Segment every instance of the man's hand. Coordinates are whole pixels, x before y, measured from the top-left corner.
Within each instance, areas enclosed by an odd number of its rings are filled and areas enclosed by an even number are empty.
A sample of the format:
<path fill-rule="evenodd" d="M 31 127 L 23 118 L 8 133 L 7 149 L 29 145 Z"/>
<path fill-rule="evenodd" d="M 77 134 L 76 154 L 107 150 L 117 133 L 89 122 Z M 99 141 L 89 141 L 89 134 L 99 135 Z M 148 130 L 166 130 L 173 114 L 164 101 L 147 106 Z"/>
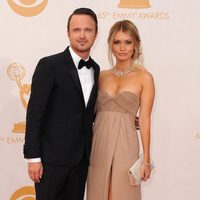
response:
<path fill-rule="evenodd" d="M 136 130 L 140 130 L 139 123 L 139 117 L 137 115 L 135 118 L 135 124 Z"/>
<path fill-rule="evenodd" d="M 34 182 L 39 183 L 41 178 L 42 178 L 43 171 L 43 167 L 41 162 L 35 162 L 31 163 L 32 162 L 28 163 L 28 170 L 29 176 Z"/>

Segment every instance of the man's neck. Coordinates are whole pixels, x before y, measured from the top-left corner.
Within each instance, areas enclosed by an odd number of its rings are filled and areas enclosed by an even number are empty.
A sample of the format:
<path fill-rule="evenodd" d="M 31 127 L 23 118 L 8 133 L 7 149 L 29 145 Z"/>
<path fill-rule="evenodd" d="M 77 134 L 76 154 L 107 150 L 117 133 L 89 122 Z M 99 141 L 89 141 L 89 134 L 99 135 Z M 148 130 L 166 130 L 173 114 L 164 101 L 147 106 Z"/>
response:
<path fill-rule="evenodd" d="M 86 51 L 82 52 L 78 51 L 71 47 L 76 54 L 81 58 L 84 60 L 85 60 L 89 57 L 90 51 Z"/>

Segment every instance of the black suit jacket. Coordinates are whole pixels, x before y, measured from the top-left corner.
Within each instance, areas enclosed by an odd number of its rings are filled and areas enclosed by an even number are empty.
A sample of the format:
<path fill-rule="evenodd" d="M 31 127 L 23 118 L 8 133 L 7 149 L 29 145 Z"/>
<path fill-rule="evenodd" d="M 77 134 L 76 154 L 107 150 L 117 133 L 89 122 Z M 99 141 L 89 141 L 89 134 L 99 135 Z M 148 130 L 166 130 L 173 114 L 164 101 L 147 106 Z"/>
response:
<path fill-rule="evenodd" d="M 98 87 L 99 66 L 93 61 L 94 75 L 94 83 L 87 106 L 85 106 L 84 99 L 79 78 L 78 73 L 71 56 L 68 47 L 64 52 L 41 59 L 38 64 L 34 73 L 32 81 L 31 94 L 27 110 L 25 142 L 24 149 L 24 158 L 34 158 L 41 157 L 43 162 L 61 165 L 74 165 L 80 161 L 85 150 L 88 160 L 89 160 L 92 138 L 92 128 L 94 117 L 94 110 Z"/>

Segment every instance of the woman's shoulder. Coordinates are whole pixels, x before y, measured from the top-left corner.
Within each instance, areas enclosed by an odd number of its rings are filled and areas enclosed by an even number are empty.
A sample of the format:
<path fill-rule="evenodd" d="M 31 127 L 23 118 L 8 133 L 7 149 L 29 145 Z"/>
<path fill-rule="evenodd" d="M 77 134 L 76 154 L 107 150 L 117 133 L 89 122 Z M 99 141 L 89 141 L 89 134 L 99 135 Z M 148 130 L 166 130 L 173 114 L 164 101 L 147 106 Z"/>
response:
<path fill-rule="evenodd" d="M 101 74 L 105 75 L 106 74 L 110 73 L 111 69 L 104 69 L 106 70 L 101 70 L 100 73 Z"/>
<path fill-rule="evenodd" d="M 100 73 L 100 78 L 104 78 L 110 75 L 111 69 L 106 69 L 108 70 L 102 70 Z"/>
<path fill-rule="evenodd" d="M 153 78 L 153 77 L 151 73 L 143 66 L 138 64 L 135 65 L 136 71 L 137 73 L 142 80 L 154 79 Z"/>

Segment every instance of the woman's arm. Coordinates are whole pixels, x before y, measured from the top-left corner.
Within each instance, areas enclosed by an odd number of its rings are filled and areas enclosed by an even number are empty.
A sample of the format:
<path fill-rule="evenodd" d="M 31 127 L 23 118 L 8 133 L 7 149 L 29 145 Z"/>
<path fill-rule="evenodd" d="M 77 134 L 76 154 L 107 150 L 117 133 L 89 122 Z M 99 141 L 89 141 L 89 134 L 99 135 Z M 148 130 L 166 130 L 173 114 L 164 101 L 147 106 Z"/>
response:
<path fill-rule="evenodd" d="M 140 127 L 141 137 L 143 148 L 144 159 L 144 163 L 150 163 L 150 130 L 151 116 L 151 112 L 153 104 L 155 93 L 154 83 L 153 78 L 151 74 L 145 71 L 144 73 L 143 71 L 141 82 L 142 86 L 141 99 L 140 111 L 139 116 L 139 123 Z"/>

